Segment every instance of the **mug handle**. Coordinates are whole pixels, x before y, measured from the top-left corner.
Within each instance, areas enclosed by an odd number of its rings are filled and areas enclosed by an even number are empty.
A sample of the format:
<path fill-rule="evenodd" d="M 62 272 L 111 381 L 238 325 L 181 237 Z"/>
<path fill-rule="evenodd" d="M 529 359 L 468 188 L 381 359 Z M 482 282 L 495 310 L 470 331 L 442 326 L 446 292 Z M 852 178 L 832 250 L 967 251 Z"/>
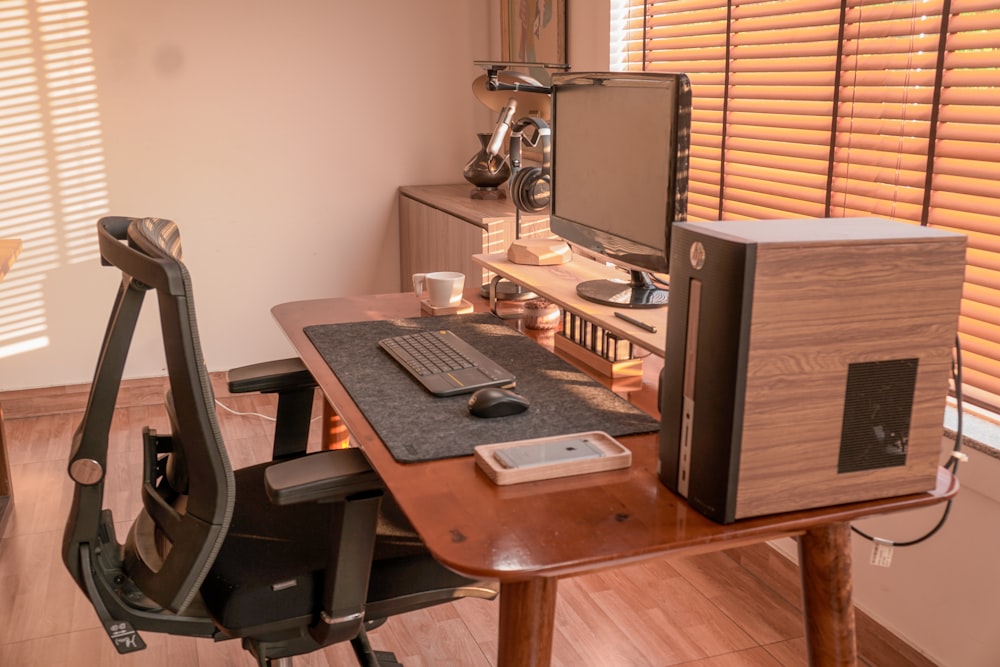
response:
<path fill-rule="evenodd" d="M 424 291 L 426 280 L 426 273 L 415 273 L 412 277 L 414 291 L 419 298 Z"/>

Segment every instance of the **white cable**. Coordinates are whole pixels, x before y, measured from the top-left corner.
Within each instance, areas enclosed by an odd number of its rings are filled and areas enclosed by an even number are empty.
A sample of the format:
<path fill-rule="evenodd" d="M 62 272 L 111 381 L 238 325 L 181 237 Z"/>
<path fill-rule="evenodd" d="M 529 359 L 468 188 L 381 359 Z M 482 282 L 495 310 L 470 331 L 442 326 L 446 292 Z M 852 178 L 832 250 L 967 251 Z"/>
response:
<path fill-rule="evenodd" d="M 217 399 L 214 400 L 217 406 L 234 415 L 239 416 L 255 416 L 265 420 L 274 422 L 277 418 L 257 412 L 243 412 L 237 411 L 225 405 Z M 311 419 L 310 423 L 314 422 L 321 418 L 319 415 Z"/>
<path fill-rule="evenodd" d="M 225 405 L 217 399 L 215 400 L 215 404 L 233 415 L 242 416 L 255 416 L 270 421 L 276 421 L 276 418 L 261 413 L 253 412 L 239 412 Z"/>

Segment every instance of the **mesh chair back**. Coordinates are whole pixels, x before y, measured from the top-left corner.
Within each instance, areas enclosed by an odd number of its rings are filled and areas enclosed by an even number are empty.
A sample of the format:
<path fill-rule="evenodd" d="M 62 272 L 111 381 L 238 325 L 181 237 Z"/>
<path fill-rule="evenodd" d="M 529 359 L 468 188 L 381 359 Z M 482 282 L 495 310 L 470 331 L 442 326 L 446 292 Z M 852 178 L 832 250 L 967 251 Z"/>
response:
<path fill-rule="evenodd" d="M 141 492 L 143 507 L 125 545 L 125 570 L 148 597 L 171 611 L 182 611 L 196 595 L 221 546 L 232 516 L 234 501 L 234 477 L 215 417 L 214 396 L 201 353 L 190 277 L 184 265 L 179 230 L 172 221 L 153 218 L 104 217 L 97 223 L 102 261 L 122 270 L 122 280 L 105 335 L 85 415 L 75 436 L 69 471 L 77 483 L 64 537 L 64 561 L 79 582 L 77 554 L 81 543 L 97 544 L 108 539 L 102 535 L 103 492 L 110 426 L 125 362 L 146 291 L 156 291 L 170 389 L 166 400 L 174 437 L 159 437 L 153 432 L 146 433 L 144 475 Z M 101 470 L 101 475 L 80 475 L 81 470 Z"/>

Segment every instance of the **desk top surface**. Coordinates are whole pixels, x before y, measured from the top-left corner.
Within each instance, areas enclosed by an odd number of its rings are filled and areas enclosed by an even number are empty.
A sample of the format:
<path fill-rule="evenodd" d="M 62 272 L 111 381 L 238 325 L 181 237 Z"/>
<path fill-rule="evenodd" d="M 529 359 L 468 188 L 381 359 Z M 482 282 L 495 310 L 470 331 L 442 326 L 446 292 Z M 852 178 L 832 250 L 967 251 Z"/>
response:
<path fill-rule="evenodd" d="M 271 311 L 350 432 L 353 444 L 362 448 L 435 557 L 449 567 L 469 575 L 513 581 L 539 576 L 558 576 L 665 554 L 695 553 L 801 534 L 812 527 L 935 504 L 957 493 L 957 480 L 941 469 L 934 492 L 744 520 L 723 526 L 702 516 L 666 488 L 657 478 L 658 438 L 655 434 L 620 438 L 632 452 L 632 465 L 627 469 L 507 486 L 497 486 L 477 467 L 473 456 L 402 465 L 395 460 L 302 330 L 309 325 L 419 315 L 419 301 L 411 294 L 389 294 L 294 302 L 275 306 Z M 655 411 L 655 369 L 649 368 L 642 388 L 628 394 L 629 400 L 651 412 Z M 465 295 L 481 312 L 489 307 L 474 288 Z"/>

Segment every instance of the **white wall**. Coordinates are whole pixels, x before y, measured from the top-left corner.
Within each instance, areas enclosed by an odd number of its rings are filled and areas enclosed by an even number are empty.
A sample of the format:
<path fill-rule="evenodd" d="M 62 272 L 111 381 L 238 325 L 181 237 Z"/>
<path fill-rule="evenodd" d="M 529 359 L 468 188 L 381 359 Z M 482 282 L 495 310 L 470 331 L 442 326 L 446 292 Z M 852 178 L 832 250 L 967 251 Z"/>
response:
<path fill-rule="evenodd" d="M 873 544 L 858 535 L 852 539 L 854 602 L 860 609 L 936 663 L 943 666 L 992 667 L 1000 663 L 1000 635 L 995 630 L 996 620 L 1000 615 L 1000 578 L 996 574 L 996 556 L 1000 549 L 1000 535 L 995 528 L 1000 516 L 1000 459 L 966 447 L 969 460 L 959 466 L 960 489 L 944 525 L 933 537 L 917 545 L 893 548 L 891 563 L 886 567 L 872 563 Z M 933 528 L 941 518 L 944 505 L 860 521 L 856 526 L 871 536 L 900 543 L 919 538 Z M 792 540 L 779 540 L 772 545 L 793 560 L 797 559 L 797 546 Z"/>
<path fill-rule="evenodd" d="M 0 235 L 25 238 L 24 253 L 0 289 L 0 312 L 22 311 L 28 293 L 33 313 L 20 332 L 0 331 L 0 390 L 89 382 L 117 280 L 114 270 L 100 267 L 94 252 L 94 223 L 101 214 L 168 217 L 181 224 L 186 260 L 194 276 L 203 346 L 211 370 L 292 353 L 268 312 L 274 303 L 316 297 L 395 291 L 398 284 L 397 186 L 461 181 L 463 164 L 479 145 L 474 133 L 490 127 L 489 112 L 471 96 L 470 83 L 481 71 L 472 61 L 499 57 L 496 1 L 438 0 L 381 2 L 232 0 L 89 0 L 83 13 L 80 75 L 96 81 L 96 110 L 89 122 L 99 131 L 100 153 L 89 158 L 104 189 L 88 201 L 81 217 L 70 201 L 74 185 L 63 179 L 57 151 L 63 127 L 44 80 L 41 19 L 28 12 L 41 119 L 35 128 L 47 146 L 46 188 L 51 213 L 28 220 L 0 196 Z M 144 376 L 162 374 L 159 338 L 147 324 L 140 332 L 126 374 Z"/>
<path fill-rule="evenodd" d="M 937 534 L 919 545 L 895 549 L 891 565 L 888 569 L 870 564 L 872 544 L 855 537 L 853 550 L 855 598 L 861 608 L 940 664 L 968 667 L 993 667 L 1000 664 L 1000 633 L 996 633 L 996 622 L 1000 615 L 1000 577 L 996 573 L 997 555 L 1000 551 L 1000 533 L 996 529 L 1000 515 L 1000 460 L 966 447 L 969 461 L 959 466 L 960 489 L 945 524 Z M 896 541 L 914 539 L 926 533 L 941 518 L 942 508 L 937 508 L 878 518 L 859 523 L 860 528 L 871 535 Z"/>
<path fill-rule="evenodd" d="M 297 299 L 395 291 L 399 283 L 396 190 L 399 185 L 460 182 L 463 165 L 478 146 L 475 133 L 491 128 L 493 115 L 470 94 L 471 81 L 482 72 L 472 61 L 499 59 L 499 0 L 441 0 L 374 2 L 309 0 L 281 3 L 264 0 L 87 0 L 66 27 L 76 49 L 77 105 L 69 105 L 45 68 L 51 21 L 25 0 L 11 3 L 23 12 L 33 119 L 22 135 L 42 147 L 35 164 L 7 160 L 0 150 L 0 237 L 21 237 L 25 251 L 0 290 L 0 391 L 89 382 L 118 278 L 114 270 L 98 266 L 93 225 L 102 214 L 174 218 L 181 226 L 186 260 L 194 278 L 202 341 L 210 371 L 292 353 L 268 312 L 273 304 Z M 570 60 L 577 69 L 607 69 L 608 3 L 570 2 Z M 126 377 L 163 374 L 161 346 L 151 307 L 147 307 L 133 346 Z M 92 142 L 85 158 L 66 148 L 65 110 L 80 112 L 80 136 Z M 88 163 L 83 175 L 66 177 L 82 160 Z M 90 194 L 79 196 L 81 181 Z"/>

